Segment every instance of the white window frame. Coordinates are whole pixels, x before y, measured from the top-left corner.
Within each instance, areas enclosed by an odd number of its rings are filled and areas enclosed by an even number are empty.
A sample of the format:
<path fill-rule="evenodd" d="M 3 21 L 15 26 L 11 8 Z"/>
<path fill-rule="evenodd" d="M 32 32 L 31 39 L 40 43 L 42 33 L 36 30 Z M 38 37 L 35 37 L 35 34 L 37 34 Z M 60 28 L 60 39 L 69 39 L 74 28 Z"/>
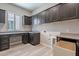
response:
<path fill-rule="evenodd" d="M 14 31 L 15 29 L 15 19 L 14 21 L 15 17 L 14 19 L 14 13 L 10 12 L 7 12 L 7 16 L 8 26 L 8 31 Z M 11 23 L 12 22 L 14 23 L 10 25 L 9 22 Z M 12 27 L 10 26 L 13 25 Z M 13 18 L 13 19 L 12 20 L 12 18 Z"/>
<path fill-rule="evenodd" d="M 22 26 L 21 20 L 21 16 L 16 14 L 15 17 L 15 29 L 16 31 L 20 31 L 21 29 L 21 24 Z"/>
<path fill-rule="evenodd" d="M 8 27 L 8 31 L 20 31 L 22 26 L 22 16 L 14 13 L 12 12 L 7 11 L 7 21 L 8 25 L 7 23 Z M 10 24 L 9 26 L 9 21 L 11 23 L 11 21 L 15 22 L 13 23 L 13 28 L 11 28 Z M 13 17 L 13 19 L 8 19 L 12 17 Z M 12 25 L 12 24 L 11 24 L 11 25 Z"/>

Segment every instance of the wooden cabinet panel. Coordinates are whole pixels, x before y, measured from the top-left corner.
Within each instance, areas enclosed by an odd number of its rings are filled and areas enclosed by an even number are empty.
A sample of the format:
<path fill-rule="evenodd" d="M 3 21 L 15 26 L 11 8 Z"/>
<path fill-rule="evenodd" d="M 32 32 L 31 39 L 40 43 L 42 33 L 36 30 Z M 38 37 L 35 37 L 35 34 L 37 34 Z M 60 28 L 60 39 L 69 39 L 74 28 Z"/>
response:
<path fill-rule="evenodd" d="M 47 10 L 45 10 L 45 23 L 50 23 L 50 19 L 49 21 L 50 17 L 49 9 Z"/>
<path fill-rule="evenodd" d="M 39 14 L 37 14 L 38 18 L 37 16 L 38 20 L 38 24 L 42 24 L 41 17 L 41 15 Z"/>
<path fill-rule="evenodd" d="M 24 16 L 24 25 L 28 25 L 28 17 L 26 16 Z"/>
<path fill-rule="evenodd" d="M 37 45 L 40 44 L 40 33 L 29 33 L 29 37 L 30 37 L 29 43 L 33 45 Z"/>
<path fill-rule="evenodd" d="M 77 12 L 77 18 L 79 18 L 79 3 L 77 3 L 77 9 L 76 14 Z"/>
<path fill-rule="evenodd" d="M 31 18 L 32 17 L 24 16 L 24 25 L 31 25 L 32 22 L 30 21 L 32 21 Z"/>
<path fill-rule="evenodd" d="M 3 35 L 5 36 L 0 36 L 0 51 L 7 49 L 9 49 L 10 44 L 9 40 L 9 36 L 7 35 Z"/>
<path fill-rule="evenodd" d="M 27 44 L 29 39 L 29 36 L 27 32 L 26 34 L 22 35 L 22 43 Z"/>
<path fill-rule="evenodd" d="M 34 25 L 38 24 L 39 19 L 38 21 L 38 15 L 34 15 L 33 17 L 32 15 L 32 25 Z"/>
<path fill-rule="evenodd" d="M 34 16 L 32 16 L 32 25 L 34 25 Z"/>
<path fill-rule="evenodd" d="M 77 3 L 63 3 L 59 4 L 46 10 L 39 13 L 40 14 L 35 15 L 35 20 L 36 22 L 34 23 L 39 24 L 48 23 L 52 22 L 61 21 L 74 19 L 79 18 L 79 12 L 78 14 L 79 8 L 79 4 Z"/>
<path fill-rule="evenodd" d="M 30 26 L 31 24 L 32 26 L 32 17 L 27 18 L 30 19 L 28 21 Z"/>
<path fill-rule="evenodd" d="M 9 49 L 10 45 L 9 47 L 9 44 L 1 44 L 0 49 L 0 51 L 4 50 Z"/>
<path fill-rule="evenodd" d="M 41 24 L 45 23 L 45 11 L 44 11 L 40 13 L 40 18 L 41 16 L 40 22 Z"/>
<path fill-rule="evenodd" d="M 68 20 L 73 19 L 77 17 L 76 13 L 77 9 L 77 4 L 75 3 L 64 3 L 66 4 L 61 4 L 60 8 L 59 9 L 60 19 L 63 20 Z"/>
<path fill-rule="evenodd" d="M 9 43 L 9 36 L 7 35 L 3 36 L 0 37 L 0 42 L 1 44 L 8 43 Z"/>
<path fill-rule="evenodd" d="M 32 17 L 32 25 L 42 24 L 45 23 L 45 12 L 42 12 L 33 16 Z"/>
<path fill-rule="evenodd" d="M 58 21 L 59 19 L 59 11 L 58 13 L 59 9 L 59 5 L 57 6 L 56 6 L 52 8 L 50 8 L 49 12 L 50 18 L 50 22 Z"/>
<path fill-rule="evenodd" d="M 0 9 L 0 23 L 5 23 L 5 10 Z"/>

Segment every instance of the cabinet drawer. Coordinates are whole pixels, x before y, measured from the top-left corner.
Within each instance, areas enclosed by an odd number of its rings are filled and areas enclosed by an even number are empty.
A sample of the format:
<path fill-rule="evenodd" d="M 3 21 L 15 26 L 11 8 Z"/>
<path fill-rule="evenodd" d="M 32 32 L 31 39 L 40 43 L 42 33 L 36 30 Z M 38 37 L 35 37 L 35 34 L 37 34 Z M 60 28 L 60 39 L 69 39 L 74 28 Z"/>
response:
<path fill-rule="evenodd" d="M 28 42 L 28 33 L 23 35 L 22 36 L 22 43 L 27 44 Z"/>
<path fill-rule="evenodd" d="M 7 49 L 9 49 L 9 44 L 1 44 L 0 47 L 0 51 Z"/>
<path fill-rule="evenodd" d="M 2 40 L 1 38 L 1 43 L 9 43 L 9 38 L 3 38 Z"/>
<path fill-rule="evenodd" d="M 4 37 L 0 38 L 0 43 L 9 43 L 9 38 L 7 37 Z"/>

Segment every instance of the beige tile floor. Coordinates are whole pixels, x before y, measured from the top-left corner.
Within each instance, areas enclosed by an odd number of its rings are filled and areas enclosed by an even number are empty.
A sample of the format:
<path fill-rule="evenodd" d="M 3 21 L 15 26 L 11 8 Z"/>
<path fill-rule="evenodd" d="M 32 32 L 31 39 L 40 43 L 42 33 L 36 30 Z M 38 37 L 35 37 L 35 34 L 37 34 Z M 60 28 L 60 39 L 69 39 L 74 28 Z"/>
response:
<path fill-rule="evenodd" d="M 52 49 L 44 46 L 40 44 L 35 46 L 34 46 L 30 44 L 16 44 L 18 45 L 11 46 L 11 48 L 7 50 L 3 51 L 0 52 L 0 56 L 52 56 L 53 54 Z"/>

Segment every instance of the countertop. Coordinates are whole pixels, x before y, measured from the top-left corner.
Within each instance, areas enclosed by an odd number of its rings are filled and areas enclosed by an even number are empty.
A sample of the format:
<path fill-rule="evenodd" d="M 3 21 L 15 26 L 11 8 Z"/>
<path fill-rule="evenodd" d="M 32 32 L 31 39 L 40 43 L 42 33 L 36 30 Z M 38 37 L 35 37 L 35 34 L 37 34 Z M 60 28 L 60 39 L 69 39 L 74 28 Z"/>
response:
<path fill-rule="evenodd" d="M 78 34 L 74 33 L 62 33 L 57 37 L 61 37 L 74 39 L 79 40 L 79 34 L 77 33 Z"/>
<path fill-rule="evenodd" d="M 28 33 L 38 33 L 40 32 L 36 32 L 26 31 L 10 31 L 6 32 L 0 32 L 0 35 L 5 35 L 16 34 Z"/>

